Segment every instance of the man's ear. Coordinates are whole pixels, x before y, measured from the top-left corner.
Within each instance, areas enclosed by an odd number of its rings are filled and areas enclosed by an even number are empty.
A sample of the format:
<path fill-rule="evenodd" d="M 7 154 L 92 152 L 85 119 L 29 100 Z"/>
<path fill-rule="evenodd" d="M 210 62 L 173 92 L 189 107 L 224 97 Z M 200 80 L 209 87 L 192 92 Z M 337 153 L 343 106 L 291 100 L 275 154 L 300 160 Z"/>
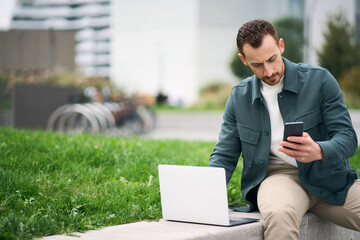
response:
<path fill-rule="evenodd" d="M 238 53 L 239 58 L 240 58 L 244 65 L 248 66 L 247 62 L 244 56 L 240 53 Z"/>
<path fill-rule="evenodd" d="M 278 44 L 281 54 L 283 54 L 283 53 L 285 49 L 284 40 L 281 38 L 280 37 Z"/>

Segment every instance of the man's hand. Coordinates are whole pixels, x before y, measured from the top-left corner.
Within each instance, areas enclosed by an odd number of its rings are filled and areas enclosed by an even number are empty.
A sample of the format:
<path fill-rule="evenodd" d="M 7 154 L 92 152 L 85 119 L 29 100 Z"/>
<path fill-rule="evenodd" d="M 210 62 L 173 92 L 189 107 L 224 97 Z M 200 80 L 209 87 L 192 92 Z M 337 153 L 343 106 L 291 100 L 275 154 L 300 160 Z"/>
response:
<path fill-rule="evenodd" d="M 287 155 L 294 158 L 299 161 L 302 162 L 307 163 L 315 161 L 319 161 L 323 159 L 323 155 L 321 147 L 312 139 L 308 133 L 304 132 L 302 137 L 291 136 L 286 139 L 289 141 L 281 141 L 280 144 L 281 147 L 278 148 L 278 151 L 282 152 Z M 283 148 L 286 147 L 288 148 Z"/>

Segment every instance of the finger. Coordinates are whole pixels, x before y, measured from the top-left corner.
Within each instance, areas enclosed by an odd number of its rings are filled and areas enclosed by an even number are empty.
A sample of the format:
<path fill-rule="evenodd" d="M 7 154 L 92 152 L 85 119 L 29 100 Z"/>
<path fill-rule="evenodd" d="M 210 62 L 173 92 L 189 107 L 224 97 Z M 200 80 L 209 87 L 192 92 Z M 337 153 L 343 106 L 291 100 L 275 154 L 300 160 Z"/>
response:
<path fill-rule="evenodd" d="M 287 138 L 287 142 L 292 142 L 300 144 L 304 142 L 303 139 L 304 141 L 304 137 L 291 136 Z"/>
<path fill-rule="evenodd" d="M 285 148 L 290 148 L 290 142 L 288 141 L 281 141 L 279 144 L 281 147 L 287 149 Z"/>
<path fill-rule="evenodd" d="M 296 151 L 300 151 L 301 149 L 301 145 L 299 143 L 295 143 L 289 142 L 288 147 L 289 148 L 292 150 Z"/>
<path fill-rule="evenodd" d="M 300 151 L 299 149 L 295 149 L 299 146 L 294 146 L 290 144 L 285 145 L 281 147 L 278 148 L 278 152 L 279 151 L 287 155 L 291 156 L 298 155 Z M 297 145 L 296 143 L 295 145 Z"/>
<path fill-rule="evenodd" d="M 286 149 L 298 150 L 300 150 L 298 149 L 302 146 L 300 144 L 291 142 L 289 141 L 281 141 L 279 144 L 282 148 L 288 150 Z"/>

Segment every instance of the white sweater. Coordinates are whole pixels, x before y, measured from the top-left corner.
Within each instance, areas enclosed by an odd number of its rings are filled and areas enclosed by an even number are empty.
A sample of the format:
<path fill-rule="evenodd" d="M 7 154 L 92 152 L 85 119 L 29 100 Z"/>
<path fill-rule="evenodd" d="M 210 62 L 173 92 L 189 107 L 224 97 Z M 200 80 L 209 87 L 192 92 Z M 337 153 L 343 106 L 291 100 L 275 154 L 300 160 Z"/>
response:
<path fill-rule="evenodd" d="M 284 123 L 280 111 L 278 103 L 278 93 L 282 92 L 283 84 L 283 77 L 277 85 L 272 86 L 265 83 L 261 81 L 261 91 L 262 95 L 265 100 L 265 104 L 267 107 L 269 113 L 271 125 L 271 143 L 269 160 L 269 164 L 289 164 L 293 166 L 297 167 L 296 160 L 277 150 L 279 146 L 279 142 L 282 141 L 284 128 Z"/>

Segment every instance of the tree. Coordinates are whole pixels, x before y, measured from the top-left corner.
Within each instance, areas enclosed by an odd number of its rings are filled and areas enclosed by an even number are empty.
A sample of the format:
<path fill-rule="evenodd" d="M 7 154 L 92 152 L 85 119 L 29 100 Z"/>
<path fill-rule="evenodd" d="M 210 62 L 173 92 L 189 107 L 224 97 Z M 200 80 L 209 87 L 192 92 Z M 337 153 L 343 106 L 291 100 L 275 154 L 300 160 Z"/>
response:
<path fill-rule="evenodd" d="M 318 56 L 319 65 L 329 70 L 338 81 L 344 73 L 360 63 L 359 46 L 356 41 L 356 37 L 354 28 L 349 22 L 343 12 L 342 12 L 328 16 L 327 24 L 327 28 L 324 33 L 324 37 L 325 41 L 320 51 L 317 52 Z"/>
<path fill-rule="evenodd" d="M 288 59 L 294 62 L 302 62 L 303 60 L 304 33 L 304 26 L 303 22 L 299 19 L 292 17 L 286 17 L 275 21 L 273 24 L 277 30 L 279 38 L 284 38 L 285 50 L 283 56 Z"/>
<path fill-rule="evenodd" d="M 359 82 L 360 76 L 360 67 L 356 66 L 351 69 L 345 72 L 339 80 L 339 83 L 341 88 L 344 93 L 344 99 L 348 108 L 355 108 L 359 109 L 360 107 L 360 80 Z"/>
<path fill-rule="evenodd" d="M 230 67 L 234 75 L 241 79 L 241 80 L 244 79 L 249 76 L 253 75 L 253 73 L 249 67 L 243 64 L 243 63 L 239 57 L 238 55 L 238 51 L 236 51 L 230 64 Z"/>
<path fill-rule="evenodd" d="M 290 17 L 285 17 L 287 18 L 282 18 L 274 22 L 273 26 L 274 25 L 277 29 L 279 37 L 283 38 L 285 43 L 285 51 L 283 56 L 292 61 L 296 62 L 300 62 L 303 58 L 303 53 L 302 55 L 304 42 L 303 29 L 303 22 L 298 19 Z M 239 58 L 238 55 L 238 51 L 236 51 L 230 64 L 230 67 L 234 75 L 242 79 L 247 77 L 253 75 L 253 74 L 249 67 L 245 66 Z"/>

